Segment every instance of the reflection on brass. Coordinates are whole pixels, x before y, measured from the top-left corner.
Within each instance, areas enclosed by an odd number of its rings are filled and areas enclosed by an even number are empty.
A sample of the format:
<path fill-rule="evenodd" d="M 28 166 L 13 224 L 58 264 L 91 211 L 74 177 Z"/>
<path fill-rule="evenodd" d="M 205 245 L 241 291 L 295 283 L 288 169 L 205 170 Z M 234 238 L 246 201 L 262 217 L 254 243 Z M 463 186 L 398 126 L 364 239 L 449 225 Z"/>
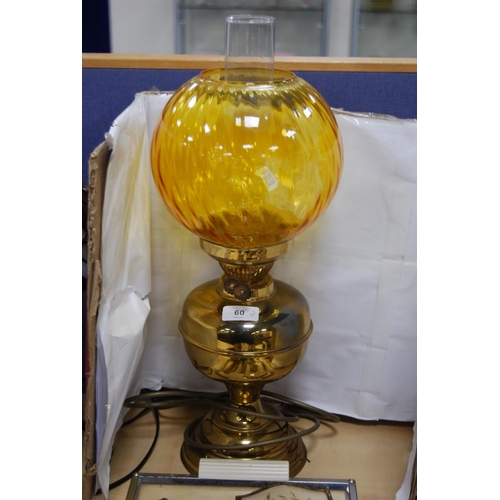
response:
<path fill-rule="evenodd" d="M 300 292 L 290 285 L 273 279 L 267 272 L 272 266 L 271 256 L 276 259 L 292 246 L 291 242 L 264 248 L 231 250 L 202 241 L 202 248 L 231 269 L 250 267 L 262 269 L 257 276 L 248 277 L 244 272 L 225 274 L 218 280 L 212 280 L 194 289 L 186 298 L 179 326 L 188 356 L 196 369 L 208 377 L 224 383 L 229 393 L 231 410 L 224 408 L 214 408 L 187 429 L 181 455 L 183 463 L 190 472 L 197 473 L 200 458 L 238 458 L 280 460 L 289 460 L 291 477 L 301 470 L 306 460 L 306 450 L 301 438 L 295 436 L 296 432 L 286 420 L 277 420 L 280 415 L 276 408 L 261 401 L 260 394 L 264 385 L 284 377 L 294 369 L 305 354 L 307 342 L 313 330 L 307 302 Z M 259 308 L 259 321 L 222 321 L 223 308 L 230 305 L 250 306 Z M 256 414 L 272 415 L 271 419 Z"/>

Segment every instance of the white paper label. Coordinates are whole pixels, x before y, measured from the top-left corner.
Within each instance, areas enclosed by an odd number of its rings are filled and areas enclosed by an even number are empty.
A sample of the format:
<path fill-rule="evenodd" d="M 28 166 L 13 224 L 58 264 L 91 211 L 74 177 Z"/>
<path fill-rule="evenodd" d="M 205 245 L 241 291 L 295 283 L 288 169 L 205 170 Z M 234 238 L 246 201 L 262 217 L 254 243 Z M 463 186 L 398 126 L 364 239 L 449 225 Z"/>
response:
<path fill-rule="evenodd" d="M 278 181 L 274 175 L 271 171 L 267 166 L 264 166 L 264 167 L 258 170 L 257 173 L 264 181 L 266 183 L 268 191 L 271 191 L 278 187 Z"/>
<path fill-rule="evenodd" d="M 222 321 L 259 321 L 259 308 L 251 306 L 224 306 L 222 312 Z"/>

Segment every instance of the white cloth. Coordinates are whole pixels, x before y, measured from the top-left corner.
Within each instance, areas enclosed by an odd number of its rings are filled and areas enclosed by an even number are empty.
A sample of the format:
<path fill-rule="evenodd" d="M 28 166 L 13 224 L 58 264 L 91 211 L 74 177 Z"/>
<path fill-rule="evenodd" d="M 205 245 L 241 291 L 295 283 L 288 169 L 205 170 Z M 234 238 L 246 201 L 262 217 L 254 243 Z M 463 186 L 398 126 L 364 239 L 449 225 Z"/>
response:
<path fill-rule="evenodd" d="M 334 109 L 344 143 L 344 170 L 337 193 L 328 209 L 314 225 L 295 240 L 294 248 L 274 265 L 272 276 L 298 288 L 309 301 L 314 327 L 306 355 L 294 372 L 265 388 L 333 412 L 361 419 L 414 421 L 416 417 L 416 121 L 347 113 Z M 177 326 L 184 298 L 196 286 L 221 274 L 219 265 L 200 249 L 198 239 L 173 219 L 160 200 L 152 179 L 149 155 L 151 135 L 170 93 L 141 93 L 113 124 L 108 137 L 113 149 L 108 171 L 103 216 L 102 254 L 103 286 L 97 329 L 100 352 L 97 370 L 98 401 L 106 401 L 105 408 L 98 408 L 98 479 L 106 498 L 109 484 L 109 461 L 113 440 L 124 416 L 122 405 L 125 398 L 145 388 L 156 390 L 162 387 L 216 391 L 225 389 L 199 373 L 188 360 Z"/>

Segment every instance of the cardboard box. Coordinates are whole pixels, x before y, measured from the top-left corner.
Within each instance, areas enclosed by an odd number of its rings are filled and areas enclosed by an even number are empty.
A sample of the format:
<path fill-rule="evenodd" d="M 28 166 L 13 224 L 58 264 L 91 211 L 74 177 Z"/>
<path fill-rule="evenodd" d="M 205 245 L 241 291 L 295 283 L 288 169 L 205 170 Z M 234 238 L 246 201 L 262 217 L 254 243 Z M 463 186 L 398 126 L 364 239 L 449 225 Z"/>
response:
<path fill-rule="evenodd" d="M 89 500 L 93 497 L 96 468 L 95 418 L 96 410 L 95 394 L 96 332 L 96 320 L 100 295 L 101 273 L 100 255 L 101 245 L 101 221 L 107 168 L 110 152 L 107 144 L 103 142 L 95 149 L 89 160 L 89 172 L 88 229 L 88 266 L 86 319 L 87 323 L 86 342 L 86 386 L 84 408 L 83 463 L 83 500 Z"/>

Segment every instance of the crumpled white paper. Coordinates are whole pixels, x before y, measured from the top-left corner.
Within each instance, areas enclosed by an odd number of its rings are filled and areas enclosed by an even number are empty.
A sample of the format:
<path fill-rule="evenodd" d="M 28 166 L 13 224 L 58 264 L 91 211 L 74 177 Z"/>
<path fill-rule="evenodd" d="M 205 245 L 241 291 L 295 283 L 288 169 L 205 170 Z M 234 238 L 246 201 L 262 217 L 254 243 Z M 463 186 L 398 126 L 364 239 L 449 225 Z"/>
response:
<path fill-rule="evenodd" d="M 150 171 L 149 164 L 150 136 L 147 124 L 147 100 L 139 98 L 115 120 L 108 137 L 108 141 L 113 149 L 107 176 L 102 222 L 102 244 L 101 257 L 103 278 L 97 325 L 97 350 L 96 379 L 97 405 L 96 426 L 98 458 L 98 482 L 107 498 L 109 481 L 109 463 L 114 438 L 126 412 L 123 408 L 123 402 L 129 391 L 143 352 L 146 334 L 146 321 L 150 313 L 151 269 L 150 192 L 149 181 Z"/>
<path fill-rule="evenodd" d="M 415 421 L 416 412 L 416 122 L 335 111 L 344 144 L 344 170 L 338 191 L 329 208 L 313 226 L 295 240 L 294 248 L 275 264 L 271 275 L 298 288 L 309 301 L 314 328 L 305 357 L 293 373 L 265 388 L 330 411 L 361 419 Z M 113 149 L 107 176 L 103 217 L 102 256 L 103 286 L 97 326 L 98 342 L 97 388 L 98 480 L 106 498 L 109 484 L 109 461 L 114 437 L 124 418 L 123 400 L 144 388 L 155 390 L 165 387 L 213 391 L 223 390 L 220 384 L 201 375 L 189 362 L 177 326 L 184 298 L 194 287 L 221 274 L 219 265 L 200 249 L 198 239 L 171 217 L 157 193 L 151 175 L 149 153 L 151 134 L 171 93 L 137 93 L 135 100 L 114 122 L 108 137 Z"/>

